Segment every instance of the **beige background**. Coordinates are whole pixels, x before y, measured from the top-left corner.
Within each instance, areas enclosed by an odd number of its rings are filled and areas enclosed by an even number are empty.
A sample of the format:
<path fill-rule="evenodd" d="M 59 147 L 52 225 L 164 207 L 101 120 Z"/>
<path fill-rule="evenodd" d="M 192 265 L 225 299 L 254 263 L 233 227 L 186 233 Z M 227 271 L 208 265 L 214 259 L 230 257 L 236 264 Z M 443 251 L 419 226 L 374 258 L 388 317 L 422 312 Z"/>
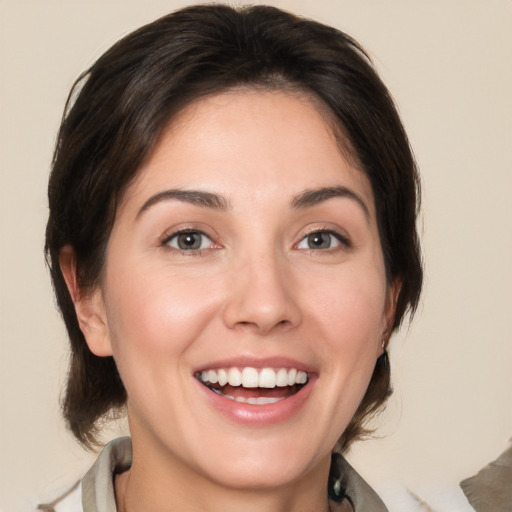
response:
<path fill-rule="evenodd" d="M 405 486 L 431 493 L 454 484 L 496 456 L 512 434 L 512 49 L 512 2 L 504 0 L 384 1 L 286 0 L 267 2 L 337 26 L 359 39 L 371 52 L 382 75 L 397 100 L 423 175 L 424 197 L 423 240 L 427 266 L 423 304 L 412 327 L 394 339 L 391 351 L 396 392 L 387 412 L 379 421 L 384 438 L 357 446 L 350 457 L 356 466 L 388 500 L 394 488 Z M 151 0 L 95 1 L 63 0 L 0 0 L 0 412 L 0 510 L 16 512 L 31 510 L 38 499 L 45 499 L 75 480 L 91 461 L 66 433 L 59 416 L 58 399 L 66 368 L 66 337 L 53 304 L 51 288 L 43 260 L 43 235 L 47 212 L 45 189 L 54 139 L 66 95 L 75 77 L 121 35 L 187 2 Z"/>

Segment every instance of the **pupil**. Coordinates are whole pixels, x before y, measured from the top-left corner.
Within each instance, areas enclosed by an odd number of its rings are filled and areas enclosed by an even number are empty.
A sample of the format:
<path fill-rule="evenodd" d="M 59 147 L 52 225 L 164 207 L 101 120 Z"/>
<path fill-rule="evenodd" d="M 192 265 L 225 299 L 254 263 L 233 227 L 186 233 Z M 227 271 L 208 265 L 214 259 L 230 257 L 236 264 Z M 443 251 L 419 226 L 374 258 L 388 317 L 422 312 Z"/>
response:
<path fill-rule="evenodd" d="M 178 243 L 180 249 L 198 249 L 200 245 L 200 236 L 195 233 L 186 233 L 179 236 Z"/>
<path fill-rule="evenodd" d="M 308 243 L 311 248 L 330 248 L 330 235 L 327 233 L 314 233 L 308 237 Z"/>

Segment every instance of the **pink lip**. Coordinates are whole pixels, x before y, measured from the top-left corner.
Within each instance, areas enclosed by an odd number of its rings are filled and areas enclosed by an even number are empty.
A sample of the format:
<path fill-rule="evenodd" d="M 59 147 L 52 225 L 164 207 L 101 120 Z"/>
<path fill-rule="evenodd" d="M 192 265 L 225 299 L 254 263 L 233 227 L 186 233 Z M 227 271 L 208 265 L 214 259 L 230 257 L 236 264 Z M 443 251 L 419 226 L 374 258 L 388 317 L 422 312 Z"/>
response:
<path fill-rule="evenodd" d="M 206 369 L 235 368 L 253 367 L 258 369 L 267 368 L 276 368 L 274 369 L 285 368 L 287 369 L 292 368 L 305 371 L 309 374 L 314 373 L 314 370 L 308 365 L 292 359 L 284 357 L 274 357 L 261 359 L 252 357 L 237 357 L 208 363 L 194 370 L 194 374 Z"/>
<path fill-rule="evenodd" d="M 239 402 L 224 397 L 212 391 L 198 380 L 194 379 L 200 391 L 204 396 L 210 407 L 218 411 L 230 421 L 247 426 L 268 426 L 284 422 L 300 412 L 307 401 L 313 389 L 317 379 L 317 374 L 308 366 L 297 361 L 286 358 L 274 358 L 258 359 L 241 357 L 243 358 L 229 359 L 209 363 L 197 370 L 194 374 L 206 369 L 213 369 L 237 367 L 241 368 L 245 367 L 262 368 L 268 367 L 273 368 L 294 368 L 308 372 L 309 379 L 307 384 L 294 394 L 275 403 L 262 405 L 256 405 Z"/>

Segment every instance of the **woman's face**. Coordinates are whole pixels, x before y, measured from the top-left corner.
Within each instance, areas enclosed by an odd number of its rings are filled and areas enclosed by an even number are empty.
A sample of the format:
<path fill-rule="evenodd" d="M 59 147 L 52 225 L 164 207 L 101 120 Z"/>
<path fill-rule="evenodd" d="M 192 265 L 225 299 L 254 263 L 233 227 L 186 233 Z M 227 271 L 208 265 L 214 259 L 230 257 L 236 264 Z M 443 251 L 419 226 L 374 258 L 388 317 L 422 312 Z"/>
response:
<path fill-rule="evenodd" d="M 227 92 L 194 103 L 169 125 L 121 203 L 108 244 L 103 282 L 93 296 L 98 323 L 85 334 L 92 350 L 99 355 L 113 354 L 126 387 L 135 461 L 151 461 L 151 468 L 170 468 L 235 487 L 267 487 L 287 484 L 328 468 L 331 449 L 351 419 L 364 394 L 382 347 L 382 341 L 393 314 L 393 289 L 387 286 L 371 186 L 365 175 L 348 163 L 323 116 L 304 98 L 281 92 L 244 91 Z"/>

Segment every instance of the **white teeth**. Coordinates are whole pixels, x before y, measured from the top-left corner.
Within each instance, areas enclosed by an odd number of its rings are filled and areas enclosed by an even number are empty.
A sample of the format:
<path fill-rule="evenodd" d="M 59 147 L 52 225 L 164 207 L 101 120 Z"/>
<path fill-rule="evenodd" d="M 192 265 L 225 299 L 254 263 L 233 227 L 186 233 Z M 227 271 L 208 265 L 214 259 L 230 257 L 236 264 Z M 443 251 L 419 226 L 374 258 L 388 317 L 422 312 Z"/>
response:
<path fill-rule="evenodd" d="M 291 386 L 294 384 L 295 384 L 295 380 L 297 375 L 297 370 L 295 369 L 290 369 L 288 373 L 288 385 Z"/>
<path fill-rule="evenodd" d="M 218 383 L 221 386 L 229 385 L 235 387 L 241 386 L 245 388 L 264 388 L 271 389 L 277 387 L 281 387 L 306 384 L 308 380 L 308 373 L 302 370 L 281 368 L 277 370 L 270 368 L 264 368 L 260 370 L 252 367 L 245 367 L 241 371 L 237 368 L 230 368 L 214 370 L 212 369 L 202 371 L 200 375 L 200 380 L 206 384 L 214 384 Z"/>
<path fill-rule="evenodd" d="M 228 375 L 226 371 L 222 369 L 219 369 L 217 373 L 218 375 L 218 382 L 220 386 L 223 386 L 227 384 L 228 380 Z"/>
<path fill-rule="evenodd" d="M 246 398 L 240 397 L 234 398 L 227 395 L 222 395 L 225 397 L 236 401 L 242 403 L 246 403 L 254 405 L 263 405 L 275 403 L 279 401 L 285 399 L 282 397 L 260 397 L 254 398 L 256 397 Z"/>
<path fill-rule="evenodd" d="M 281 369 L 277 372 L 276 379 L 276 386 L 281 387 L 289 386 L 288 385 L 288 373 L 286 369 Z"/>
<path fill-rule="evenodd" d="M 307 373 L 303 371 L 298 371 L 297 374 L 295 381 L 298 384 L 305 384 L 307 381 Z"/>
<path fill-rule="evenodd" d="M 264 388 L 268 388 L 270 389 L 276 387 L 276 373 L 273 369 L 269 368 L 265 368 L 260 371 L 259 377 L 259 387 Z"/>
<path fill-rule="evenodd" d="M 284 399 L 282 397 L 278 398 L 279 397 L 260 397 L 258 398 L 257 399 L 257 403 L 258 405 L 262 405 L 274 403 Z"/>
<path fill-rule="evenodd" d="M 245 388 L 254 388 L 258 387 L 259 383 L 259 379 L 258 372 L 255 368 L 247 367 L 242 370 L 242 386 Z"/>
<path fill-rule="evenodd" d="M 242 383 L 242 375 L 240 371 L 236 368 L 230 368 L 227 373 L 228 377 L 228 382 L 230 386 L 232 386 L 236 387 L 241 385 Z"/>

